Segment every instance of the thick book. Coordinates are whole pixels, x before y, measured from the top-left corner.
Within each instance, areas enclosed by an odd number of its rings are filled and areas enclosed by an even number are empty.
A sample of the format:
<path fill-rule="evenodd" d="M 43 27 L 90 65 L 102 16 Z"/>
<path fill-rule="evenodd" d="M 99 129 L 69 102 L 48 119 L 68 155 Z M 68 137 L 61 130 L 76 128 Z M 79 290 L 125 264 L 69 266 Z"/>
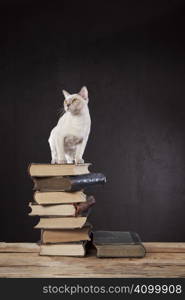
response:
<path fill-rule="evenodd" d="M 83 216 L 85 217 L 56 217 L 40 218 L 40 220 L 36 226 L 33 228 L 44 229 L 69 229 L 82 228 L 87 221 L 87 217 Z"/>
<path fill-rule="evenodd" d="M 31 209 L 31 213 L 30 211 L 29 216 L 37 216 L 35 215 L 42 216 L 75 216 L 76 214 L 76 209 L 74 205 L 72 204 L 66 205 L 68 204 L 50 205 L 44 205 L 46 206 L 33 204 L 30 203 L 29 206 Z"/>
<path fill-rule="evenodd" d="M 145 249 L 141 242 L 140 238 L 138 234 L 134 232 L 109 231 L 94 231 L 93 234 L 93 243 L 97 250 L 97 257 L 136 257 L 141 258 L 145 256 Z"/>
<path fill-rule="evenodd" d="M 101 173 L 92 173 L 88 174 L 72 176 L 65 176 L 45 177 L 33 177 L 34 184 L 34 188 L 32 189 L 44 192 L 51 191 L 66 191 L 70 192 L 77 191 L 84 189 L 90 186 L 95 185 L 104 184 L 106 181 L 106 177 Z"/>
<path fill-rule="evenodd" d="M 80 242 L 78 243 L 73 243 L 55 244 L 46 245 L 42 244 L 40 247 L 40 255 L 59 256 L 85 256 L 86 252 L 86 242 Z"/>
<path fill-rule="evenodd" d="M 82 191 L 72 192 L 71 193 L 67 192 L 60 191 L 54 192 L 42 192 L 36 191 L 33 196 L 34 200 L 37 204 L 43 205 L 56 204 L 78 203 L 79 203 L 87 201 L 86 200 L 86 196 Z"/>
<path fill-rule="evenodd" d="M 30 176 L 35 177 L 41 177 L 56 176 L 73 175 L 77 175 L 89 173 L 89 171 L 88 169 L 91 164 L 90 163 L 80 164 L 45 164 L 35 163 L 31 163 L 28 167 L 28 172 Z"/>
<path fill-rule="evenodd" d="M 78 229 L 55 230 L 47 229 L 43 229 L 41 235 L 41 240 L 42 244 L 48 244 L 52 243 L 52 244 L 56 243 L 75 242 L 83 241 L 88 240 L 92 240 L 90 239 L 90 235 L 92 228 L 93 227 L 89 224 L 84 224 L 86 225 L 82 228 Z"/>
<path fill-rule="evenodd" d="M 28 214 L 31 216 L 37 216 L 35 215 L 42 216 L 80 216 L 84 214 L 88 213 L 88 211 L 95 203 L 95 198 L 92 196 L 87 196 L 87 201 L 83 203 L 67 204 L 47 205 L 41 205 L 33 204 L 29 203 L 29 208 L 30 206 L 31 212 Z"/>

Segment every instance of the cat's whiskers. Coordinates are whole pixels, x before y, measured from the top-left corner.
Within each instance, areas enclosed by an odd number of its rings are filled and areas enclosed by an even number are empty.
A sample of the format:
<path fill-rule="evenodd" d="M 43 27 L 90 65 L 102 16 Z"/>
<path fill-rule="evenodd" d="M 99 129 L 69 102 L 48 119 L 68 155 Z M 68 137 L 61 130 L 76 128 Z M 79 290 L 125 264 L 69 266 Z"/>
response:
<path fill-rule="evenodd" d="M 65 111 L 64 107 L 60 107 L 57 112 L 57 115 L 61 116 L 60 117 L 64 115 Z"/>

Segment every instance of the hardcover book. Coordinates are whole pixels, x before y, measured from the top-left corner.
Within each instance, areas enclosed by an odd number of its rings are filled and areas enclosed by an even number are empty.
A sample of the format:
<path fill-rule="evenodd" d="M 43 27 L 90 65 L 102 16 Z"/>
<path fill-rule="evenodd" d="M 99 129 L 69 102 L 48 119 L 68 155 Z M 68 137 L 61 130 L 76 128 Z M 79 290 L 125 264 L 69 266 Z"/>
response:
<path fill-rule="evenodd" d="M 47 164 L 31 163 L 28 168 L 28 172 L 31 177 L 45 177 L 54 176 L 73 175 L 77 175 L 90 173 L 88 169 L 91 164 L 90 163 L 80 164 Z"/>
<path fill-rule="evenodd" d="M 76 214 L 76 209 L 74 205 L 72 204 L 67 204 L 49 205 L 44 205 L 46 206 L 40 205 L 38 205 L 32 204 L 30 202 L 29 207 L 31 208 L 31 212 L 28 214 L 31 216 L 37 216 L 35 215 L 42 216 L 75 216 Z"/>
<path fill-rule="evenodd" d="M 87 221 L 87 217 L 60 217 L 56 218 L 52 217 L 47 217 L 49 218 L 41 218 L 39 222 L 34 228 L 45 229 L 69 229 L 82 228 L 86 222 Z"/>
<path fill-rule="evenodd" d="M 144 257 L 146 252 L 144 247 L 141 242 L 140 238 L 138 234 L 134 232 L 109 231 L 94 231 L 93 234 L 93 243 L 97 250 L 97 257 Z"/>
<path fill-rule="evenodd" d="M 57 243 L 72 242 L 76 242 L 88 240 L 91 240 L 90 237 L 91 230 L 92 228 L 91 224 L 88 223 L 84 225 L 84 227 L 76 229 L 64 229 L 58 230 L 44 229 L 42 230 L 41 239 L 42 243 L 46 244 L 51 243 Z"/>
<path fill-rule="evenodd" d="M 33 196 L 34 200 L 37 204 L 43 205 L 56 204 L 77 203 L 86 202 L 86 196 L 82 191 L 72 192 L 71 193 L 67 192 L 60 192 L 62 191 L 54 192 L 42 192 L 36 191 Z"/>
<path fill-rule="evenodd" d="M 54 191 L 69 191 L 73 192 L 74 191 L 78 191 L 90 186 L 94 185 L 103 184 L 106 182 L 106 178 L 103 174 L 99 173 L 92 173 L 88 174 L 72 176 L 62 176 L 42 177 L 33 177 L 34 185 L 34 190 L 43 191 L 41 192 Z"/>
<path fill-rule="evenodd" d="M 75 243 L 53 244 L 47 245 L 42 244 L 40 247 L 40 255 L 44 255 L 59 256 L 85 256 L 86 252 L 86 247 L 85 249 L 86 243 L 86 241 L 83 242 Z"/>
<path fill-rule="evenodd" d="M 95 203 L 95 198 L 92 196 L 87 196 L 87 201 L 85 202 L 69 204 L 44 205 L 32 204 L 30 202 L 29 206 L 31 210 L 32 211 L 28 214 L 31 216 L 39 215 L 40 216 L 72 216 L 76 217 L 77 216 L 89 214 L 90 210 L 90 209 Z"/>

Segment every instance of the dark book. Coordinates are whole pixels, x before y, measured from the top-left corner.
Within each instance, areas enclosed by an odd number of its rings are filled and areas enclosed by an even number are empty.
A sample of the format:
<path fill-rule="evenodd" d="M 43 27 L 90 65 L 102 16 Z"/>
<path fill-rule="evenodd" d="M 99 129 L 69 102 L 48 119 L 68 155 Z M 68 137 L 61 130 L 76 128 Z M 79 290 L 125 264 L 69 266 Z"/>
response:
<path fill-rule="evenodd" d="M 84 189 L 90 186 L 96 185 L 103 184 L 106 182 L 106 178 L 103 174 L 99 173 L 90 173 L 88 174 L 72 176 L 67 176 L 37 177 L 32 177 L 34 182 L 34 190 L 45 192 L 50 191 L 71 191 L 69 192 L 78 191 Z"/>
<path fill-rule="evenodd" d="M 146 252 L 144 247 L 141 242 L 140 238 L 138 234 L 134 232 L 109 231 L 94 231 L 93 234 L 93 243 L 97 250 L 97 257 L 137 257 L 139 258 L 144 257 Z"/>

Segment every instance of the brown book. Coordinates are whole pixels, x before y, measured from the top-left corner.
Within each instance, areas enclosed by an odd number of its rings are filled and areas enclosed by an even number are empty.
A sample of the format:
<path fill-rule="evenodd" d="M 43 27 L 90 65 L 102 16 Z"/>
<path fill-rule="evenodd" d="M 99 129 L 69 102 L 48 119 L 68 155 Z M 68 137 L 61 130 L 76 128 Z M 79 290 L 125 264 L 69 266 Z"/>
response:
<path fill-rule="evenodd" d="M 46 229 L 69 229 L 82 228 L 86 222 L 87 221 L 87 217 L 59 217 L 57 218 L 49 217 L 47 218 L 40 218 L 40 219 L 39 223 L 33 228 Z"/>
<path fill-rule="evenodd" d="M 90 240 L 90 234 L 92 227 L 89 223 L 89 226 L 88 224 L 83 227 L 84 228 L 76 229 L 57 230 L 42 229 L 41 240 L 41 242 L 45 244 L 50 243 L 56 243 L 75 242 L 89 240 Z"/>
<path fill-rule="evenodd" d="M 77 216 L 89 210 L 96 202 L 94 196 L 90 195 L 92 196 L 87 196 L 87 198 L 86 202 L 80 203 L 74 203 L 74 205 L 76 209 L 76 216 Z"/>
<path fill-rule="evenodd" d="M 28 171 L 31 177 L 42 177 L 55 176 L 74 175 L 86 174 L 90 172 L 89 171 L 88 169 L 90 165 L 89 163 L 81 164 L 45 164 L 35 163 L 31 163 L 28 167 Z"/>
<path fill-rule="evenodd" d="M 78 243 L 54 244 L 46 245 L 42 244 L 40 247 L 40 255 L 59 256 L 85 256 L 86 252 L 85 246 L 86 244 L 86 242 L 82 242 Z"/>
<path fill-rule="evenodd" d="M 133 232 L 108 231 L 94 231 L 93 234 L 93 243 L 97 250 L 97 257 L 144 257 L 146 252 L 137 233 Z"/>
<path fill-rule="evenodd" d="M 82 191 L 72 192 L 71 193 L 67 192 L 59 192 L 61 191 L 55 192 L 42 192 L 36 191 L 34 194 L 34 198 L 35 202 L 42 205 L 55 204 L 75 203 L 85 202 L 86 200 L 86 196 Z"/>
<path fill-rule="evenodd" d="M 60 176 L 40 177 L 32 177 L 32 178 L 34 182 L 34 190 L 37 190 L 42 192 L 53 191 L 68 191 L 72 192 L 75 191 L 79 191 L 87 187 L 94 185 L 104 184 L 106 182 L 106 178 L 103 174 L 99 173 L 89 173 L 91 174 L 87 174 L 72 176 Z"/>

